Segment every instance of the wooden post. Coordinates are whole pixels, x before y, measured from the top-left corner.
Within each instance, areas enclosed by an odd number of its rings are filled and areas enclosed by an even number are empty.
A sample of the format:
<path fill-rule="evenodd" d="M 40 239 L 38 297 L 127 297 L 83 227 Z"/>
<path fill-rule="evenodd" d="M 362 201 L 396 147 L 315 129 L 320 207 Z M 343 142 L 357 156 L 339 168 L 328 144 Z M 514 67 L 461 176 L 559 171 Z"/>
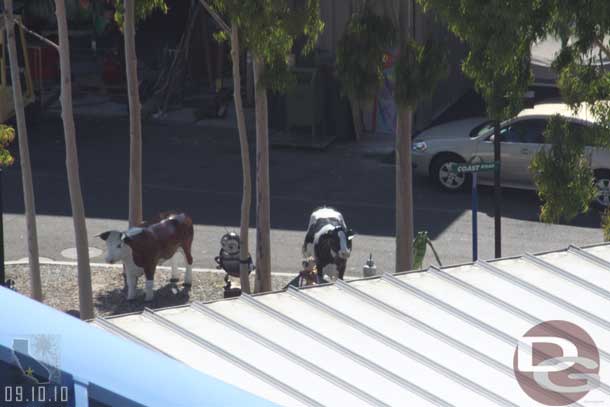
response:
<path fill-rule="evenodd" d="M 12 0 L 4 0 L 5 16 L 5 23 L 7 31 L 8 48 L 13 97 L 16 116 L 20 163 L 22 180 L 27 233 L 27 241 L 30 276 L 30 285 L 31 297 L 39 301 L 43 300 L 42 286 L 41 282 L 37 233 L 35 202 L 29 148 L 24 101 L 23 97 L 15 35 L 15 27 Z M 27 61 L 27 53 L 25 49 L 24 61 Z M 22 35 L 21 39 L 22 45 L 26 44 Z M 31 89 L 30 77 L 27 87 Z M 27 73 L 30 66 L 26 66 Z"/>
<path fill-rule="evenodd" d="M 124 20 L 124 42 L 126 65 L 126 74 L 129 105 L 130 125 L 130 170 L 129 193 L 129 227 L 136 226 L 142 222 L 142 141 L 141 108 L 137 70 L 137 60 L 135 38 L 135 8 L 134 1 L 126 0 L 124 2 L 125 11 Z"/>
<path fill-rule="evenodd" d="M 65 4 L 65 0 L 55 0 L 58 29 L 58 35 L 60 52 L 61 92 L 60 98 L 62 110 L 62 117 L 66 148 L 66 162 L 68 181 L 75 235 L 77 254 L 80 318 L 86 320 L 94 317 L 92 295 L 91 274 L 89 260 L 88 241 L 84 208 L 79 175 L 79 168 L 76 141 L 75 137 L 76 133 L 72 103 L 71 73 L 68 29 Z"/>
<path fill-rule="evenodd" d="M 413 118 L 412 108 L 408 106 L 397 105 L 396 148 L 396 266 L 395 272 L 410 270 L 413 264 L 413 243 L 414 234 L 413 211 L 412 170 L 412 160 L 411 153 Z M 412 37 L 412 21 L 411 16 L 414 11 L 411 2 L 400 2 L 398 19 L 399 43 L 404 46 Z"/>
<path fill-rule="evenodd" d="M 249 146 L 241 92 L 240 56 L 240 52 L 238 30 L 238 26 L 233 22 L 231 30 L 231 49 L 234 90 L 234 101 L 237 120 L 240 144 L 242 163 L 242 176 L 243 180 L 242 193 L 240 233 L 241 244 L 240 249 L 240 279 L 242 292 L 250 293 L 249 270 L 249 231 L 251 199 L 251 175 L 249 151 Z"/>
<path fill-rule="evenodd" d="M 270 212 L 269 156 L 268 121 L 267 92 L 261 80 L 265 68 L 264 61 L 259 57 L 255 55 L 253 64 L 255 93 L 256 137 L 256 159 L 257 205 L 256 209 L 257 217 L 257 227 L 256 232 L 257 240 L 256 263 L 257 270 L 255 292 L 263 292 L 271 290 Z"/>

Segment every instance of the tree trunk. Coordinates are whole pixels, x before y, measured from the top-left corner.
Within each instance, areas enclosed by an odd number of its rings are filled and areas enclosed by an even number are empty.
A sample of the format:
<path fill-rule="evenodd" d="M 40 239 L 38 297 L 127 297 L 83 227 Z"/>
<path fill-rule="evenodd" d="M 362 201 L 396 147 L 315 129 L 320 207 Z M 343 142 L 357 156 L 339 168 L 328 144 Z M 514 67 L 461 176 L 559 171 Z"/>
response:
<path fill-rule="evenodd" d="M 356 98 L 350 97 L 349 100 L 351 108 L 352 114 L 353 123 L 355 135 L 356 140 L 361 140 L 363 133 L 363 124 L 361 118 L 361 105 L 360 101 Z"/>
<path fill-rule="evenodd" d="M 396 272 L 411 270 L 413 263 L 413 240 L 414 234 L 413 211 L 412 175 L 412 159 L 411 155 L 412 133 L 413 115 L 410 107 L 397 102 L 396 152 Z M 404 44 L 411 39 L 413 26 L 412 21 L 413 5 L 411 1 L 398 3 L 399 35 L 400 45 Z"/>
<path fill-rule="evenodd" d="M 60 54 L 61 92 L 60 96 L 66 148 L 66 162 L 69 190 L 75 234 L 77 254 L 79 296 L 80 306 L 80 318 L 86 320 L 94 317 L 92 298 L 91 273 L 90 269 L 86 223 L 79 174 L 79 168 L 75 135 L 75 127 L 72 106 L 71 74 L 69 40 L 65 4 L 65 0 L 55 0 Z"/>
<path fill-rule="evenodd" d="M 266 89 L 261 81 L 265 66 L 261 58 L 255 55 L 253 66 L 254 72 L 256 128 L 256 167 L 257 175 L 256 184 L 257 210 L 256 233 L 257 239 L 256 262 L 257 271 L 256 276 L 255 292 L 265 292 L 271 290 L 270 234 L 270 195 L 269 172 L 269 151 L 267 95 Z"/>
<path fill-rule="evenodd" d="M 43 298 L 41 284 L 36 219 L 35 202 L 30 158 L 27 129 L 25 116 L 24 103 L 19 72 L 18 59 L 15 36 L 15 29 L 12 0 L 4 0 L 5 20 L 8 36 L 8 48 L 13 96 L 16 115 L 19 150 L 26 220 L 29 264 L 30 272 L 30 282 L 31 298 L 42 302 Z"/>
<path fill-rule="evenodd" d="M 414 233 L 413 220 L 413 193 L 412 195 L 411 153 L 412 112 L 404 108 L 399 108 L 397 115 L 396 144 L 396 272 L 411 270 L 413 261 L 413 250 L 412 245 Z"/>
<path fill-rule="evenodd" d="M 251 197 L 251 175 L 248 139 L 241 92 L 240 55 L 239 37 L 237 24 L 233 23 L 231 31 L 231 53 L 233 68 L 234 96 L 234 100 L 240 143 L 242 163 L 242 175 L 243 179 L 242 194 L 241 213 L 240 236 L 241 240 L 240 253 L 240 279 L 242 292 L 250 294 L 249 271 L 249 232 Z"/>
<path fill-rule="evenodd" d="M 135 1 L 124 0 L 125 11 L 124 20 L 124 41 L 126 65 L 126 73 L 129 104 L 130 124 L 130 172 L 129 195 L 129 225 L 130 227 L 140 224 L 142 220 L 142 142 L 141 115 L 141 108 L 137 70 L 137 60 L 135 40 Z"/>

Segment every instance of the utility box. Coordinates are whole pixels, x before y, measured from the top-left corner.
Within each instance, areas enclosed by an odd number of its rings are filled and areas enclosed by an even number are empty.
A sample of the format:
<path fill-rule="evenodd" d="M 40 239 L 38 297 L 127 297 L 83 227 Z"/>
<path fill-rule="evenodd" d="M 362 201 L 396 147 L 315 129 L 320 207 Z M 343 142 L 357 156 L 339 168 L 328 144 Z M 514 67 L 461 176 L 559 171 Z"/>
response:
<path fill-rule="evenodd" d="M 284 95 L 276 94 L 270 95 L 269 106 L 269 121 L 271 130 L 270 141 L 273 145 L 318 148 L 326 148 L 334 139 L 334 134 L 328 132 L 328 122 L 333 119 L 329 116 L 330 110 L 330 99 L 327 91 L 329 83 L 328 75 L 324 74 L 324 71 L 318 68 L 293 68 L 297 83 Z"/>

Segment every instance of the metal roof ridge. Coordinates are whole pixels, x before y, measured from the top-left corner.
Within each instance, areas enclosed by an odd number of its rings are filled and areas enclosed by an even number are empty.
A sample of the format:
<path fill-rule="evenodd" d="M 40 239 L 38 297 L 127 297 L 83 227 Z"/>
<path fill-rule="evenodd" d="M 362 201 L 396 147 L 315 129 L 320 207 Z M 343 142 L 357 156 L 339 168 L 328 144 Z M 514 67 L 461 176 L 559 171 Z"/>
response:
<path fill-rule="evenodd" d="M 463 290 L 473 293 L 478 297 L 482 298 L 489 302 L 491 302 L 522 319 L 534 324 L 540 324 L 544 321 L 530 314 L 525 311 L 506 302 L 456 277 L 451 275 L 445 271 L 436 268 L 432 266 L 430 268 L 432 273 L 450 283 L 458 286 Z M 557 329 L 558 332 L 569 337 L 573 342 L 578 343 L 587 348 L 592 349 L 591 345 L 584 342 L 578 338 L 561 329 Z M 597 347 L 597 349 L 601 355 L 603 355 L 605 359 L 610 360 L 610 356 L 607 351 Z M 610 395 L 610 387 L 608 387 L 609 393 Z"/>
<path fill-rule="evenodd" d="M 570 272 L 554 265 L 540 258 L 527 253 L 525 253 L 522 257 L 525 261 L 529 262 L 543 269 L 559 276 L 565 280 L 569 281 L 586 289 L 591 292 L 592 292 L 606 300 L 610 299 L 610 292 L 577 276 Z"/>
<path fill-rule="evenodd" d="M 429 294 L 422 291 L 395 277 L 388 273 L 384 273 L 382 277 L 384 280 L 399 288 L 409 291 L 423 300 L 447 312 L 447 307 L 457 312 L 448 311 L 452 314 L 483 331 L 489 329 L 492 335 L 495 336 L 511 346 L 517 346 L 519 340 L 493 327 L 486 323 L 459 310 Z M 602 383 L 599 383 L 604 392 L 610 392 L 610 388 L 606 385 Z M 566 401 L 565 396 L 561 395 L 555 395 L 552 397 Z M 581 404 L 575 403 L 571 406 L 582 406 Z"/>
<path fill-rule="evenodd" d="M 261 380 L 308 405 L 320 407 L 324 407 L 323 405 L 278 379 L 266 373 L 238 357 L 232 354 L 170 321 L 166 318 L 159 315 L 149 308 L 145 308 L 142 312 L 142 316 L 162 326 L 224 359 L 257 377 Z"/>
<path fill-rule="evenodd" d="M 102 329 L 117 335 L 124 338 L 128 339 L 153 351 L 158 352 L 168 357 L 181 363 L 183 363 L 172 356 L 151 344 L 145 341 L 105 319 L 100 317 L 96 317 L 92 322 L 99 325 L 97 326 Z"/>
<path fill-rule="evenodd" d="M 511 377 L 514 377 L 514 372 L 511 368 L 484 354 L 464 343 L 455 339 L 454 338 L 431 326 L 411 315 L 390 305 L 385 302 L 378 299 L 349 284 L 342 284 L 340 288 L 347 293 L 356 297 L 374 306 L 375 307 L 388 313 L 408 324 L 416 326 L 416 328 L 458 349 L 480 361 Z M 309 297 L 313 301 L 317 301 Z"/>
<path fill-rule="evenodd" d="M 574 245 L 569 245 L 567 252 L 574 254 L 592 263 L 597 265 L 602 268 L 607 269 L 605 270 L 610 271 L 610 262 L 609 262 L 598 256 L 584 250 Z M 599 247 L 598 245 L 594 247 Z"/>
<path fill-rule="evenodd" d="M 388 404 L 383 402 L 372 395 L 348 383 L 342 379 L 312 363 L 291 351 L 283 347 L 260 335 L 246 327 L 228 318 L 206 306 L 200 303 L 196 302 L 191 304 L 191 308 L 198 312 L 202 313 L 222 324 L 247 337 L 272 351 L 281 355 L 317 375 L 324 380 L 350 393 L 368 403 L 371 403 L 375 405 L 388 406 Z"/>
<path fill-rule="evenodd" d="M 382 276 L 382 280 L 387 282 L 400 289 L 407 291 L 426 302 L 460 319 L 482 331 L 492 335 L 510 345 L 515 346 L 517 342 L 517 339 L 468 314 L 421 290 L 397 278 L 389 273 L 384 273 Z"/>
<path fill-rule="evenodd" d="M 469 379 L 410 348 L 390 338 L 374 329 L 331 307 L 327 307 L 324 303 L 305 294 L 293 288 L 288 291 L 296 298 L 330 314 L 335 318 L 346 322 L 347 324 L 369 336 L 374 338 L 407 357 L 424 365 L 464 387 L 483 396 L 496 403 L 507 406 L 515 406 L 515 404 L 495 393 L 486 389 Z M 340 289 L 349 285 L 338 279 L 336 283 Z"/>
<path fill-rule="evenodd" d="M 393 373 L 364 357 L 344 347 L 344 346 L 286 315 L 275 310 L 267 305 L 260 302 L 252 296 L 242 293 L 239 299 L 268 315 L 291 327 L 349 358 L 389 380 L 415 393 L 421 397 L 440 406 L 451 407 L 451 404 L 435 395 L 403 378 Z"/>
<path fill-rule="evenodd" d="M 476 265 L 513 285 L 515 285 L 556 305 L 560 307 L 575 313 L 595 324 L 603 328 L 610 330 L 610 322 L 575 305 L 526 281 L 484 261 L 478 261 Z M 610 354 L 604 352 L 606 356 L 610 361 Z"/>
<path fill-rule="evenodd" d="M 465 353 L 469 354 L 480 361 L 489 365 L 511 378 L 514 378 L 514 370 L 497 361 L 469 346 L 439 331 L 435 328 L 430 326 L 384 302 L 354 287 L 350 284 L 342 284 L 341 287 L 346 292 L 368 302 L 372 305 L 385 310 L 391 313 L 395 313 L 396 318 L 403 319 L 404 317 L 405 322 L 411 323 L 421 328 L 423 326 L 425 331 L 429 330 L 434 332 L 433 336 L 439 335 L 443 341 L 453 344 L 458 344 L 459 349 Z M 539 386 L 533 379 L 528 378 L 524 378 L 524 385 L 538 390 Z M 562 402 L 567 401 L 566 397 L 558 396 L 554 398 Z"/>

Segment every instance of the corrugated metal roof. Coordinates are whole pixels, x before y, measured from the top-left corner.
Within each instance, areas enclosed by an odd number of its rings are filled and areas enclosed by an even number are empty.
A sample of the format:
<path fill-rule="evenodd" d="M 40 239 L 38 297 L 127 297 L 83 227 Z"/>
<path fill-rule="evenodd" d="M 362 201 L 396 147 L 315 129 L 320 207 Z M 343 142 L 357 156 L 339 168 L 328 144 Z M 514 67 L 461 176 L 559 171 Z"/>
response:
<path fill-rule="evenodd" d="M 513 406 L 540 405 L 523 391 L 515 378 L 513 360 L 519 339 L 533 327 L 544 321 L 563 320 L 576 324 L 591 336 L 599 349 L 601 384 L 575 405 L 610 405 L 610 391 L 606 376 L 610 359 L 610 245 L 599 245 L 585 248 L 570 247 L 562 251 L 442 268 L 431 267 L 425 272 L 385 274 L 379 277 L 254 296 L 243 295 L 239 298 L 112 317 L 92 322 L 102 328 L 135 339 L 196 369 L 280 405 L 370 405 Z M 557 402 L 566 401 L 557 395 Z"/>

